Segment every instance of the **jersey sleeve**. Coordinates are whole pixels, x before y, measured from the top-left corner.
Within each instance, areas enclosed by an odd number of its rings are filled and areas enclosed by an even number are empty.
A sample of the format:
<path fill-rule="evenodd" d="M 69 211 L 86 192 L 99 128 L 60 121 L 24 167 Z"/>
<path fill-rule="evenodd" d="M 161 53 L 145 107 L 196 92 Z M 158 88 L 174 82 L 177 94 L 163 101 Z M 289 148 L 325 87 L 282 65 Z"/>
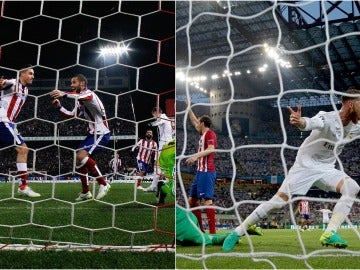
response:
<path fill-rule="evenodd" d="M 164 124 L 164 120 L 160 118 L 158 118 L 158 119 L 150 124 L 153 126 L 159 126 L 163 124 Z"/>
<path fill-rule="evenodd" d="M 305 117 L 302 118 L 305 120 L 306 124 L 305 128 L 299 130 L 305 131 L 308 131 L 316 129 L 323 129 L 325 126 L 325 112 L 321 111 L 318 114 L 311 118 Z"/>
<path fill-rule="evenodd" d="M 208 146 L 209 145 L 214 145 L 214 148 L 216 148 L 216 146 L 217 140 L 216 135 L 215 133 L 211 131 L 212 132 L 207 132 L 205 136 L 206 145 Z"/>
<path fill-rule="evenodd" d="M 93 99 L 93 95 L 91 91 L 88 90 L 83 93 L 69 92 L 66 93 L 66 97 L 72 99 L 77 99 L 79 101 L 88 101 Z"/>
<path fill-rule="evenodd" d="M 73 111 L 70 111 L 63 107 L 61 107 L 60 110 L 59 110 L 62 115 L 66 118 L 70 118 L 75 117 L 76 113 L 76 109 L 77 110 L 75 107 Z"/>
<path fill-rule="evenodd" d="M 17 84 L 15 79 L 6 79 L 5 84 L 3 88 L 0 88 L 1 92 L 2 91 L 3 95 L 9 95 L 13 94 L 14 91 L 13 85 Z M 16 92 L 18 90 L 16 89 L 15 89 Z"/>

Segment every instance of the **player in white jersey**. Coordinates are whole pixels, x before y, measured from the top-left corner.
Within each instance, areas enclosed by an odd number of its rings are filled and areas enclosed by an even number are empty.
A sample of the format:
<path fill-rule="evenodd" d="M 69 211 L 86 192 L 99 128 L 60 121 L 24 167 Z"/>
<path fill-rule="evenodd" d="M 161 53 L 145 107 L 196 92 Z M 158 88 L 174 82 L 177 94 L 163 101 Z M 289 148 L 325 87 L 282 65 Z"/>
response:
<path fill-rule="evenodd" d="M 326 204 L 325 207 L 323 209 L 317 210 L 315 211 L 322 213 L 323 223 L 323 229 L 324 231 L 329 223 L 330 219 L 329 215 L 333 212 L 328 208 L 328 207 Z"/>
<path fill-rule="evenodd" d="M 152 126 L 156 126 L 158 127 L 159 137 L 159 151 L 161 151 L 164 145 L 173 139 L 173 133 L 171 121 L 165 113 L 163 113 L 161 108 L 154 107 L 152 110 L 152 115 L 157 120 L 151 123 Z M 160 177 L 161 172 L 156 160 L 155 170 L 156 174 L 154 175 L 152 183 L 148 188 L 144 189 L 144 191 L 156 191 L 158 182 Z"/>
<path fill-rule="evenodd" d="M 110 142 L 110 131 L 108 127 L 105 110 L 102 102 L 95 92 L 87 88 L 87 80 L 85 76 L 81 74 L 79 74 L 71 78 L 71 87 L 75 92 L 65 92 L 58 90 L 54 90 L 49 94 L 54 98 L 53 105 L 58 108 L 61 114 L 66 118 L 70 118 L 83 116 L 87 121 L 87 136 L 76 152 L 76 168 L 82 183 L 82 191 L 76 199 L 76 201 L 91 199 L 92 195 L 89 189 L 88 172 L 90 172 L 99 184 L 99 190 L 96 199 L 100 199 L 104 197 L 111 188 L 109 184 L 107 184 L 96 163 L 92 156 L 96 152 L 100 150 Z M 58 98 L 65 97 L 75 99 L 77 103 L 73 111 L 69 111 L 62 106 Z"/>
<path fill-rule="evenodd" d="M 151 129 L 147 129 L 145 136 L 145 139 L 140 139 L 135 146 L 133 146 L 131 150 L 133 152 L 137 147 L 138 149 L 138 153 L 136 159 L 137 159 L 138 175 L 139 176 L 140 176 L 137 181 L 137 188 L 145 190 L 144 189 L 141 184 L 143 178 L 149 170 L 152 155 L 154 155 L 154 164 L 157 160 L 158 151 L 157 143 L 152 139 L 153 137 L 153 133 Z"/>
<path fill-rule="evenodd" d="M 41 195 L 35 192 L 28 186 L 27 181 L 28 174 L 27 171 L 27 161 L 29 149 L 18 131 L 14 122 L 27 98 L 28 92 L 28 85 L 32 84 L 34 77 L 34 71 L 30 66 L 21 70 L 19 74 L 19 80 L 15 79 L 6 79 L 0 78 L 0 89 L 1 93 L 0 100 L 0 148 L 10 146 L 14 146 L 17 153 L 16 165 L 17 169 L 17 176 L 19 180 L 18 194 L 32 197 L 38 197 Z"/>
<path fill-rule="evenodd" d="M 346 217 L 349 213 L 360 188 L 356 181 L 354 180 L 344 172 L 335 168 L 336 157 L 341 151 L 346 143 L 351 141 L 355 136 L 360 135 L 360 126 L 359 122 L 360 116 L 360 90 L 350 89 L 342 97 L 342 106 L 340 111 L 325 112 L 321 111 L 316 116 L 309 118 L 301 116 L 301 106 L 297 106 L 297 112 L 289 107 L 290 115 L 290 123 L 304 131 L 312 131 L 310 135 L 304 141 L 300 147 L 294 164 L 286 177 L 277 193 L 267 202 L 260 205 L 228 236 L 223 245 L 223 250 L 228 251 L 232 250 L 234 246 L 245 232 L 246 228 L 250 225 L 265 217 L 272 210 L 280 208 L 286 205 L 288 200 L 294 195 L 305 195 L 313 185 L 323 190 L 341 193 L 342 195 L 335 206 L 328 227 L 320 238 L 321 245 L 331 245 L 338 248 L 346 248 L 349 244 L 337 234 L 338 227 L 345 221 Z"/>

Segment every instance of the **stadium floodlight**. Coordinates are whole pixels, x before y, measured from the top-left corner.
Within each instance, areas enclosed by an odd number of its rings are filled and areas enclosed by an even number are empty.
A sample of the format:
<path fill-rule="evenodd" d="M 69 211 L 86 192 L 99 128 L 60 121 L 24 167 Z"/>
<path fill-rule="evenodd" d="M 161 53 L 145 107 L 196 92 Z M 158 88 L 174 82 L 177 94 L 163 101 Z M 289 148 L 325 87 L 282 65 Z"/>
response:
<path fill-rule="evenodd" d="M 128 45 L 120 45 L 122 46 L 112 47 L 105 47 L 100 49 L 100 53 L 102 56 L 109 55 L 121 55 L 127 53 L 129 50 Z"/>

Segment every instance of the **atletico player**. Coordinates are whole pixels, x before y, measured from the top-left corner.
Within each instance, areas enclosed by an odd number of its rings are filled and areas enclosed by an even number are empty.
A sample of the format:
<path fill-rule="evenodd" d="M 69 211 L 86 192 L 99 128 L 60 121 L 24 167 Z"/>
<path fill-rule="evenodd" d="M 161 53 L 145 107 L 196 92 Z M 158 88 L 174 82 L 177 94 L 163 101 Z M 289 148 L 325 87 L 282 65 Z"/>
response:
<path fill-rule="evenodd" d="M 300 214 L 301 230 L 303 231 L 309 229 L 310 223 L 310 208 L 309 201 L 305 200 L 300 200 L 302 201 L 299 201 L 297 210 Z"/>
<path fill-rule="evenodd" d="M 29 150 L 24 140 L 19 133 L 14 122 L 27 98 L 28 92 L 28 88 L 27 86 L 32 84 L 34 77 L 34 71 L 30 66 L 21 70 L 19 76 L 19 80 L 15 79 L 6 79 L 0 78 L 0 88 L 1 92 L 0 105 L 0 148 L 10 146 L 14 146 L 17 153 L 16 165 L 17 169 L 17 176 L 19 180 L 18 194 L 32 197 L 38 197 L 41 195 L 35 192 L 28 186 L 27 181 L 28 174 L 27 173 L 27 159 Z"/>
<path fill-rule="evenodd" d="M 189 201 L 190 207 L 196 207 L 200 205 L 199 199 L 206 207 L 206 212 L 209 228 L 209 234 L 216 234 L 215 214 L 215 210 L 213 206 L 214 189 L 216 178 L 216 173 L 214 161 L 215 152 L 217 141 L 217 137 L 214 131 L 210 129 L 211 123 L 210 116 L 204 115 L 199 118 L 198 119 L 190 107 L 189 114 L 190 120 L 193 125 L 200 135 L 198 152 L 187 159 L 186 163 L 190 164 L 197 161 L 197 172 L 190 189 Z M 200 229 L 204 232 L 201 215 L 201 209 L 193 210 L 193 211 L 199 222 Z"/>
<path fill-rule="evenodd" d="M 110 142 L 110 131 L 108 127 L 105 110 L 102 102 L 95 92 L 87 88 L 87 80 L 85 76 L 81 74 L 78 74 L 71 78 L 71 87 L 75 92 L 63 92 L 59 90 L 54 90 L 50 93 L 51 97 L 56 98 L 53 102 L 54 106 L 57 107 L 62 115 L 67 118 L 82 116 L 87 120 L 87 136 L 80 146 L 76 153 L 76 168 L 82 183 L 82 191 L 76 199 L 76 201 L 81 201 L 89 199 L 93 197 L 89 189 L 88 172 L 90 172 L 96 179 L 99 184 L 99 190 L 96 199 L 101 199 L 107 194 L 111 187 L 105 180 L 92 156 L 96 152 L 100 150 Z M 71 111 L 69 111 L 62 106 L 58 98 L 62 97 L 65 97 L 77 100 L 77 106 Z"/>
<path fill-rule="evenodd" d="M 136 145 L 132 147 L 131 151 L 133 152 L 137 147 L 138 149 L 138 153 L 136 158 L 137 160 L 138 174 L 140 177 L 137 182 L 137 188 L 145 190 L 144 189 L 141 184 L 143 177 L 148 173 L 150 165 L 150 163 L 152 155 L 154 155 L 154 159 L 155 163 L 157 161 L 158 149 L 157 144 L 153 139 L 153 133 L 151 129 L 148 129 L 145 134 L 145 138 L 138 141 Z"/>

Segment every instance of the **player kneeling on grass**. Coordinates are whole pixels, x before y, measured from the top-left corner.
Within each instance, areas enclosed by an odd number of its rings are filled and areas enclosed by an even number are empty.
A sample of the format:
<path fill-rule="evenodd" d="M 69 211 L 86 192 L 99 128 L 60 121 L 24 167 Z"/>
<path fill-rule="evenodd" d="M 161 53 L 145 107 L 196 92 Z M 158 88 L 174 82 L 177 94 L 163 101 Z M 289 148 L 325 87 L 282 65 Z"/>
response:
<path fill-rule="evenodd" d="M 225 239 L 230 233 L 224 233 L 210 234 L 202 232 L 199 225 L 198 221 L 195 215 L 190 211 L 188 212 L 181 207 L 176 206 L 176 237 L 177 243 L 184 246 L 201 245 L 205 242 L 205 245 L 222 245 Z M 251 235 L 257 235 L 262 236 L 263 234 L 260 228 L 255 225 L 248 227 L 247 233 Z"/>
<path fill-rule="evenodd" d="M 352 141 L 353 137 L 360 135 L 360 125 L 358 122 L 360 118 L 360 90 L 350 89 L 342 97 L 342 106 L 340 111 L 325 112 L 321 111 L 315 116 L 311 118 L 305 117 L 301 117 L 301 106 L 299 105 L 296 112 L 289 107 L 290 115 L 290 123 L 294 125 L 303 131 L 311 131 L 310 135 L 303 142 L 298 151 L 295 163 L 284 180 L 279 190 L 270 200 L 259 205 L 225 240 L 223 246 L 223 251 L 228 251 L 232 250 L 248 226 L 267 216 L 272 210 L 281 208 L 287 204 L 289 199 L 295 195 L 305 195 L 312 186 L 316 186 L 323 190 L 341 193 L 341 197 L 337 202 L 333 210 L 333 214 L 325 231 L 320 238 L 320 243 L 327 246 L 329 245 L 339 248 L 347 248 L 348 242 L 344 240 L 337 234 L 337 230 L 344 221 L 349 213 L 360 188 L 356 181 L 354 180 L 344 172 L 335 168 L 335 165 L 337 157 L 334 150 L 337 150 L 336 154 L 339 155 L 345 144 Z"/>
<path fill-rule="evenodd" d="M 76 152 L 76 168 L 82 183 L 82 191 L 75 200 L 80 201 L 91 199 L 93 197 L 89 189 L 88 173 L 89 171 L 99 184 L 99 190 L 96 199 L 101 199 L 107 194 L 111 187 L 105 180 L 92 156 L 96 152 L 100 150 L 110 142 L 110 132 L 106 118 L 106 114 L 103 104 L 98 96 L 94 92 L 87 88 L 87 80 L 85 76 L 81 74 L 78 74 L 71 79 L 71 88 L 76 92 L 68 92 L 66 93 L 58 90 L 54 90 L 49 94 L 54 98 L 53 105 L 58 108 L 60 113 L 67 118 L 82 116 L 87 120 L 87 127 L 88 133 L 85 139 L 81 144 L 79 148 Z M 58 98 L 65 97 L 77 100 L 77 107 L 76 105 L 72 112 L 62 107 Z"/>

